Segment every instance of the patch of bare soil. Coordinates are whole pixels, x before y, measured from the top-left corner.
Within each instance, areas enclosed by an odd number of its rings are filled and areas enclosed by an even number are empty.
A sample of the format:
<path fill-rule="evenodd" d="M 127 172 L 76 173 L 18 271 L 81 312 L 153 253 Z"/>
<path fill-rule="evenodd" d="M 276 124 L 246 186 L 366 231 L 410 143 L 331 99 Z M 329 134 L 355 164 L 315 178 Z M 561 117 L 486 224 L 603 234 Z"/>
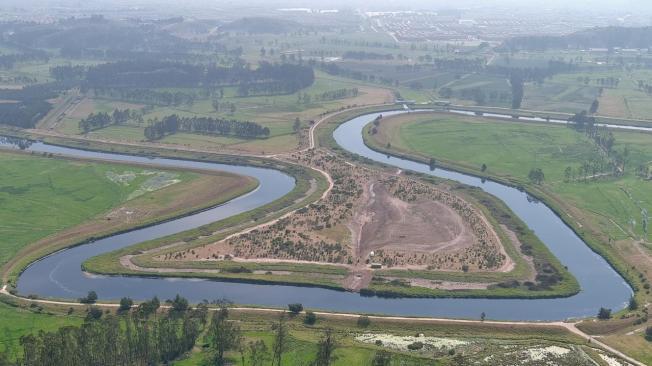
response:
<path fill-rule="evenodd" d="M 348 274 L 348 276 L 344 279 L 343 284 L 344 288 L 350 291 L 354 291 L 356 292 L 363 288 L 368 287 L 373 277 L 373 271 L 369 269 L 365 268 L 356 268 Z"/>
<path fill-rule="evenodd" d="M 432 253 L 445 250 L 466 248 L 472 245 L 476 240 L 470 228 L 454 210 L 440 202 L 425 199 L 421 199 L 412 203 L 408 203 L 390 195 L 386 188 L 381 185 L 372 183 L 369 187 L 370 196 L 368 202 L 356 216 L 364 216 L 366 223 L 361 227 L 359 252 L 360 256 L 365 257 L 372 251 L 380 249 L 401 250 L 408 252 L 421 252 Z"/>
<path fill-rule="evenodd" d="M 390 90 L 381 88 L 368 87 L 362 86 L 364 87 L 359 87 L 359 95 L 347 101 L 347 103 L 354 105 L 366 105 L 388 103 L 392 103 L 394 100 L 394 95 Z"/>
<path fill-rule="evenodd" d="M 383 277 L 389 281 L 396 280 L 403 281 L 407 282 L 410 286 L 421 287 L 433 289 L 452 290 L 478 290 L 487 289 L 490 283 L 457 282 L 432 280 L 420 278 L 409 278 L 411 279 L 388 277 Z"/>

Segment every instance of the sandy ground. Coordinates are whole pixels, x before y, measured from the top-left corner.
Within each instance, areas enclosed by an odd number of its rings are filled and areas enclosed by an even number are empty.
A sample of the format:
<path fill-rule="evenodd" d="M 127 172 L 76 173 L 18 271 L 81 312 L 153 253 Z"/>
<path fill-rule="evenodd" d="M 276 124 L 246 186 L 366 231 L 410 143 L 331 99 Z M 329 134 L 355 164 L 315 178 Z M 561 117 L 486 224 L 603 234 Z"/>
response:
<path fill-rule="evenodd" d="M 357 214 L 353 220 L 362 223 L 359 234 L 359 255 L 364 258 L 372 251 L 382 249 L 404 250 L 410 252 L 425 252 L 432 253 L 449 249 L 459 250 L 470 246 L 476 239 L 469 227 L 455 211 L 442 203 L 430 200 L 421 200 L 415 203 L 407 203 L 391 196 L 383 186 L 372 183 L 368 188 L 368 201 Z"/>

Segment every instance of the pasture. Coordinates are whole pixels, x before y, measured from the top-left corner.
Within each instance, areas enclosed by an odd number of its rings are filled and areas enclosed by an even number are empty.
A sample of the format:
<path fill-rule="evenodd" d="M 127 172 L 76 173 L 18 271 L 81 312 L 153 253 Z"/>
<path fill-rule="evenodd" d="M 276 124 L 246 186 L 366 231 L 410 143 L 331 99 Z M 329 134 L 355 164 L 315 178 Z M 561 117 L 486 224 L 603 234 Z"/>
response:
<path fill-rule="evenodd" d="M 456 164 L 478 172 L 484 163 L 487 168 L 485 174 L 527 184 L 530 170 L 540 168 L 545 173 L 544 187 L 576 206 L 610 238 L 614 240 L 632 237 L 652 242 L 652 235 L 644 233 L 641 213 L 642 209 L 652 210 L 652 183 L 635 175 L 637 167 L 652 161 L 652 136 L 646 134 L 614 131 L 615 151 L 622 151 L 626 147 L 630 150 L 625 176 L 606 176 L 593 180 L 576 179 L 569 182 L 565 181 L 565 168 L 575 169 L 600 154 L 597 146 L 583 134 L 564 126 L 522 123 L 460 117 L 438 114 L 402 116 L 386 120 L 373 139 L 382 147 L 391 141 L 392 150 L 401 152 L 414 152 L 422 156 Z"/>

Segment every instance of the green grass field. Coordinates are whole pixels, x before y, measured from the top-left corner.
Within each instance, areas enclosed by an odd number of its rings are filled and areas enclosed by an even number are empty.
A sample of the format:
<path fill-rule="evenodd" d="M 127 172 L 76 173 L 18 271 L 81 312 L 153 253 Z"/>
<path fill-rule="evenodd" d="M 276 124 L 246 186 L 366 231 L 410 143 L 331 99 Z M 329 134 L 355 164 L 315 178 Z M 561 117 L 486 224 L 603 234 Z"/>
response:
<path fill-rule="evenodd" d="M 488 167 L 486 173 L 519 182 L 527 182 L 529 170 L 541 167 L 545 175 L 544 186 L 587 213 L 611 238 L 618 239 L 631 237 L 640 238 L 644 237 L 641 212 L 642 207 L 652 212 L 652 183 L 635 176 L 634 171 L 638 166 L 652 161 L 652 135 L 628 132 L 613 132 L 616 140 L 615 150 L 621 151 L 626 146 L 631 152 L 626 175 L 617 178 L 605 177 L 594 181 L 564 182 L 564 170 L 569 166 L 575 169 L 598 153 L 597 146 L 583 134 L 563 126 L 491 121 L 443 115 L 424 115 L 398 118 L 391 123 L 399 126 L 387 129 L 393 150 L 415 152 L 421 155 L 454 162 L 478 171 L 483 163 Z M 649 232 L 645 239 L 652 242 L 652 236 Z"/>
<path fill-rule="evenodd" d="M 228 148 L 259 153 L 265 152 L 270 153 L 285 151 L 298 146 L 299 140 L 293 130 L 294 118 L 299 118 L 304 127 L 321 113 L 355 103 L 373 104 L 382 102 L 377 95 L 371 95 L 367 89 L 362 88 L 357 97 L 323 101 L 317 100 L 318 96 L 325 92 L 343 89 L 361 88 L 355 82 L 317 72 L 315 83 L 297 93 L 286 95 L 240 97 L 236 95 L 236 87 L 223 87 L 224 96 L 219 103 L 232 104 L 236 106 L 234 114 L 225 110 L 215 111 L 210 98 L 199 98 L 192 106 L 155 106 L 144 114 L 142 124 L 131 123 L 123 126 L 111 126 L 91 132 L 89 136 L 117 141 L 138 142 L 144 140 L 144 130 L 148 120 L 174 114 L 183 116 L 218 117 L 222 118 L 254 121 L 270 128 L 270 137 L 263 139 L 245 139 L 228 136 L 215 136 L 179 133 L 162 139 L 160 143 L 188 146 L 198 148 Z M 143 105 L 133 104 L 102 98 L 87 98 L 79 106 L 66 114 L 56 129 L 61 132 L 72 135 L 80 135 L 79 121 L 90 113 L 111 112 L 115 109 L 142 109 Z M 311 99 L 310 103 L 299 102 L 299 96 L 309 95 Z M 176 88 L 180 91 L 199 94 L 200 90 L 191 88 L 183 89 Z"/>
<path fill-rule="evenodd" d="M 0 201 L 3 208 L 0 212 L 0 265 L 4 264 L 21 248 L 30 243 L 83 222 L 125 201 L 151 179 L 151 175 L 145 175 L 146 169 L 110 164 L 97 164 L 10 153 L 0 153 L 0 169 L 4 172 L 0 177 Z M 133 180 L 124 183 L 113 181 L 108 176 L 121 175 Z M 175 179 L 186 181 L 192 178 L 192 174 L 175 174 Z"/>

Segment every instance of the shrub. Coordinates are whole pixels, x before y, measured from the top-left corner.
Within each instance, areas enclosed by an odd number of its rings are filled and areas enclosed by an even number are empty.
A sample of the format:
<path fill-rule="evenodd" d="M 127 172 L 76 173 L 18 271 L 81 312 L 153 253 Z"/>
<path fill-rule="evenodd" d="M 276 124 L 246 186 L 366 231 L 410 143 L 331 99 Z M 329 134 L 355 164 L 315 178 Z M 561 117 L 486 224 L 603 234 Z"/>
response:
<path fill-rule="evenodd" d="M 87 314 L 86 319 L 89 320 L 97 320 L 101 318 L 103 314 L 102 310 L 99 308 L 94 306 L 89 308 Z"/>
<path fill-rule="evenodd" d="M 372 366 L 389 366 L 391 363 L 392 359 L 392 355 L 391 353 L 384 350 L 377 351 L 372 362 Z"/>
<path fill-rule="evenodd" d="M 360 316 L 357 321 L 357 325 L 360 327 L 368 327 L 371 323 L 371 322 L 368 316 Z"/>
<path fill-rule="evenodd" d="M 303 322 L 308 325 L 313 325 L 316 323 L 317 317 L 315 313 L 311 311 L 307 311 Z"/>
<path fill-rule="evenodd" d="M 80 303 L 87 304 L 93 304 L 97 301 L 98 297 L 95 291 L 89 291 L 86 297 L 80 298 L 79 301 Z"/>
<path fill-rule="evenodd" d="M 418 350 L 422 349 L 424 345 L 422 342 L 417 341 L 408 345 L 407 348 L 410 350 Z"/>
<path fill-rule="evenodd" d="M 120 312 L 125 312 L 129 310 L 130 310 L 133 305 L 133 301 L 132 299 L 127 297 L 123 297 L 120 301 L 120 304 L 118 310 Z"/>
<path fill-rule="evenodd" d="M 652 342 L 652 326 L 650 326 L 646 328 L 645 335 L 645 339 L 648 341 Z"/>
<path fill-rule="evenodd" d="M 611 309 L 603 308 L 601 307 L 598 313 L 597 317 L 602 320 L 606 320 L 611 318 Z"/>
<path fill-rule="evenodd" d="M 291 304 L 288 304 L 288 308 L 291 313 L 295 315 L 299 314 L 302 310 L 303 312 L 303 305 L 299 303 L 295 303 Z"/>
<path fill-rule="evenodd" d="M 171 306 L 170 312 L 182 313 L 189 309 L 189 304 L 188 300 L 183 297 L 182 297 L 177 294 L 173 300 L 167 300 L 166 302 L 170 304 Z"/>

